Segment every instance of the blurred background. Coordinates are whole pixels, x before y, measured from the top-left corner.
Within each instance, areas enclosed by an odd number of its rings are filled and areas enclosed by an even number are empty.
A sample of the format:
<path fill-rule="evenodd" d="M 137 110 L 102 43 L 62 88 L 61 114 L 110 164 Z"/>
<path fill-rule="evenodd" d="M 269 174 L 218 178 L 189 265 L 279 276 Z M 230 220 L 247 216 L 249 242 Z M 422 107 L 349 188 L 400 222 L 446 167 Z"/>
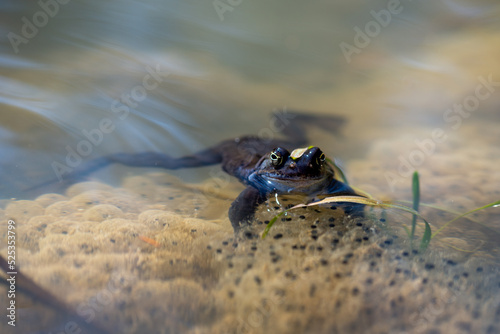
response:
<path fill-rule="evenodd" d="M 68 0 L 10 1 L 0 1 L 0 216 L 18 221 L 18 258 L 25 273 L 75 306 L 98 295 L 112 271 L 128 274 L 138 280 L 101 314 L 131 332 L 159 331 L 182 332 L 177 326 L 199 332 L 208 325 L 216 334 L 234 326 L 248 307 L 272 295 L 260 283 L 283 285 L 279 271 L 269 274 L 275 263 L 267 255 L 282 247 L 277 239 L 260 240 L 258 256 L 243 247 L 232 248 L 233 232 L 226 213 L 230 204 L 243 187 L 235 181 L 226 188 L 216 186 L 219 166 L 167 172 L 181 178 L 169 188 L 171 177 L 127 178 L 130 187 L 94 194 L 73 192 L 64 197 L 50 194 L 31 202 L 11 199 L 31 199 L 54 190 L 49 187 L 27 190 L 34 186 L 63 177 L 86 162 L 111 153 L 155 151 L 177 156 L 188 155 L 238 135 L 270 133 L 269 114 L 276 110 L 291 110 L 343 116 L 347 122 L 339 132 L 310 129 L 311 144 L 321 147 L 328 156 L 339 158 L 351 183 L 380 199 L 411 200 L 411 174 L 416 168 L 421 174 L 421 201 L 456 211 L 452 215 L 423 207 L 421 211 L 431 224 L 433 232 L 457 214 L 500 200 L 500 5 L 498 0 L 373 1 L 151 0 Z M 271 325 L 289 321 L 293 325 L 307 311 L 313 313 L 307 323 L 321 323 L 321 310 L 334 326 L 345 321 L 364 326 L 371 303 L 374 323 L 389 326 L 387 318 L 414 325 L 418 318 L 406 317 L 413 308 L 427 319 L 429 306 L 433 311 L 440 287 L 467 287 L 455 303 L 442 304 L 435 325 L 450 326 L 472 314 L 476 327 L 458 326 L 447 331 L 429 330 L 424 333 L 478 332 L 475 328 L 484 327 L 484 333 L 497 333 L 499 296 L 500 222 L 497 206 L 450 225 L 433 243 L 428 262 L 411 261 L 389 250 L 376 269 L 372 289 L 367 288 L 373 250 L 392 243 L 361 245 L 352 267 L 338 281 L 342 290 L 331 289 L 329 274 L 357 246 L 353 239 L 340 249 L 324 250 L 323 255 L 331 256 L 330 266 L 318 265 L 298 291 L 289 284 L 288 301 L 301 303 L 313 296 L 318 281 L 316 304 L 292 313 L 266 314 Z M 151 169 L 110 166 L 89 177 L 118 187 L 125 177 L 145 173 Z M 302 261 L 283 241 L 283 274 L 314 262 Z M 126 220 L 96 211 L 96 224 L 88 216 L 102 200 L 124 209 Z M 137 190 L 138 200 L 130 200 L 130 189 L 143 189 L 162 185 L 157 204 Z M 374 293 L 364 300 L 354 298 L 359 286 Z M 214 191 L 206 197 L 192 195 L 204 187 L 202 181 Z M 403 236 L 405 221 L 394 214 L 394 221 Z M 393 279 L 406 265 L 412 277 L 400 275 L 396 286 Z M 138 237 L 142 234 L 159 240 L 161 248 Z M 392 327 L 390 333 L 405 332 L 411 327 Z M 336 309 L 335 297 L 343 306 L 344 314 Z M 50 319 L 33 311 L 34 319 Z"/>
<path fill-rule="evenodd" d="M 500 81 L 499 5 L 497 1 L 442 0 L 424 4 L 416 1 L 350 1 L 346 3 L 331 1 L 298 1 L 280 0 L 271 2 L 243 0 L 189 1 L 70 1 L 43 0 L 34 1 L 3 1 L 1 5 L 0 36 L 0 135 L 1 177 L 0 194 L 3 199 L 31 197 L 25 189 L 65 173 L 75 164 L 114 152 L 162 151 L 177 156 L 192 153 L 225 139 L 245 134 L 255 134 L 268 125 L 270 112 L 276 109 L 291 109 L 342 115 L 349 121 L 340 136 L 315 132 L 312 137 L 313 143 L 346 162 L 364 158 L 374 146 L 408 137 L 408 144 L 387 157 L 395 173 L 400 165 L 397 154 L 409 154 L 415 147 L 414 140 L 429 138 L 434 127 L 442 128 L 450 138 L 476 139 L 489 130 L 477 121 L 490 125 L 499 121 L 500 94 L 495 90 L 466 118 L 454 112 L 455 119 L 447 122 L 443 117 L 447 109 L 474 92 L 480 77 Z M 129 169 L 111 168 L 97 174 L 107 182 L 118 183 L 122 173 L 136 173 Z M 205 169 L 175 172 L 188 183 L 208 177 Z M 450 127 L 458 122 L 457 115 L 463 122 L 457 130 Z M 430 162 L 426 160 L 419 168 L 423 171 Z M 486 138 L 485 146 L 493 146 Z"/>

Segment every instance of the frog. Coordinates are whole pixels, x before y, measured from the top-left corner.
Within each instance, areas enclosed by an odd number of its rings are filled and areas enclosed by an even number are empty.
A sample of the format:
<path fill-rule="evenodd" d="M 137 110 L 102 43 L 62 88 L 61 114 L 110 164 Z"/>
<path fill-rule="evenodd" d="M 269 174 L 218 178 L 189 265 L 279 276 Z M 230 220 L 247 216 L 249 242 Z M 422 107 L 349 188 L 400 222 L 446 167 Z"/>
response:
<path fill-rule="evenodd" d="M 360 196 L 347 184 L 337 179 L 333 166 L 328 161 L 325 155 L 319 147 L 313 146 L 295 149 L 291 152 L 284 147 L 278 146 L 260 157 L 256 164 L 252 166 L 247 166 L 237 174 L 241 182 L 247 186 L 239 195 L 231 205 L 229 212 L 229 218 L 236 234 L 244 226 L 250 224 L 253 220 L 257 207 L 271 197 L 275 196 L 292 194 L 305 196 L 307 198 L 317 198 L 323 196 Z M 353 214 L 355 211 L 357 216 L 361 216 L 359 207 L 345 208 L 345 212 Z"/>
<path fill-rule="evenodd" d="M 258 207 L 271 197 L 288 194 L 297 194 L 312 198 L 322 195 L 337 196 L 345 195 L 360 196 L 347 184 L 337 178 L 333 167 L 322 150 L 315 146 L 305 146 L 309 142 L 305 127 L 311 125 L 336 133 L 345 122 L 345 118 L 335 115 L 315 114 L 284 110 L 272 114 L 270 128 L 281 134 L 283 138 L 249 135 L 225 140 L 214 146 L 193 154 L 176 158 L 161 152 L 121 153 L 110 154 L 84 163 L 65 178 L 62 183 L 67 185 L 84 180 L 88 175 L 108 165 L 116 163 L 133 167 L 152 167 L 173 170 L 183 168 L 192 168 L 220 164 L 225 172 L 239 180 L 246 187 L 231 204 L 228 213 L 229 220 L 236 235 L 246 226 L 251 225 L 255 218 L 255 213 Z M 362 211 L 357 205 L 345 212 L 362 216 Z"/>

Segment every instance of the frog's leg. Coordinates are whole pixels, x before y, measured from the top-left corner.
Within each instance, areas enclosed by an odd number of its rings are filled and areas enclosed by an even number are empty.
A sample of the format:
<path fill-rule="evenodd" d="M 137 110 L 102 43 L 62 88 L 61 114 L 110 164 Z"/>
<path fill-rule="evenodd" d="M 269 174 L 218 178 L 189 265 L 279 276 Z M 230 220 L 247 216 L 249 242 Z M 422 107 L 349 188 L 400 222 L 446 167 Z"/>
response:
<path fill-rule="evenodd" d="M 74 183 L 83 181 L 88 176 L 94 172 L 114 163 L 122 164 L 127 166 L 140 167 L 150 167 L 168 169 L 190 168 L 211 165 L 221 163 L 222 159 L 221 148 L 222 144 L 215 147 L 204 150 L 189 156 L 175 158 L 166 154 L 155 152 L 133 153 L 118 153 L 100 157 L 83 163 L 68 174 L 62 175 L 60 180 L 54 179 L 27 189 L 27 191 L 32 191 L 39 188 L 52 185 L 59 190 L 63 190 Z"/>
<path fill-rule="evenodd" d="M 189 156 L 174 158 L 166 154 L 155 152 L 136 153 L 134 154 L 120 153 L 104 156 L 105 164 L 118 163 L 128 166 L 139 167 L 154 167 L 175 170 L 173 169 L 200 167 L 220 163 L 222 160 L 222 156 L 216 148 L 210 148 Z"/>
<path fill-rule="evenodd" d="M 239 231 L 241 227 L 250 223 L 254 217 L 255 211 L 259 205 L 266 201 L 266 196 L 254 187 L 248 186 L 245 190 L 241 192 L 234 202 L 231 205 L 229 212 L 229 218 L 233 227 L 235 234 Z"/>

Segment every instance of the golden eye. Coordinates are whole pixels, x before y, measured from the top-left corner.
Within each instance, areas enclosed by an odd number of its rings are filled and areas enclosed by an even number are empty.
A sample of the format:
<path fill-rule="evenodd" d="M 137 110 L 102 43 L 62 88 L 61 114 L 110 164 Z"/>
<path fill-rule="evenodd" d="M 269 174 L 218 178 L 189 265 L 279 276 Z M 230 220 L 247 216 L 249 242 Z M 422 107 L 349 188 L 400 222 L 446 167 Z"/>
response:
<path fill-rule="evenodd" d="M 286 149 L 281 147 L 278 147 L 271 151 L 269 155 L 269 159 L 271 160 L 272 165 L 276 167 L 277 168 L 279 168 L 284 165 L 290 155 L 290 154 Z"/>
<path fill-rule="evenodd" d="M 271 152 L 270 154 L 270 158 L 274 166 L 280 165 L 282 161 L 282 156 L 278 153 L 280 152 Z"/>
<path fill-rule="evenodd" d="M 317 161 L 318 165 L 322 165 L 325 162 L 326 158 L 325 154 L 323 153 L 321 153 L 319 157 L 318 156 Z"/>

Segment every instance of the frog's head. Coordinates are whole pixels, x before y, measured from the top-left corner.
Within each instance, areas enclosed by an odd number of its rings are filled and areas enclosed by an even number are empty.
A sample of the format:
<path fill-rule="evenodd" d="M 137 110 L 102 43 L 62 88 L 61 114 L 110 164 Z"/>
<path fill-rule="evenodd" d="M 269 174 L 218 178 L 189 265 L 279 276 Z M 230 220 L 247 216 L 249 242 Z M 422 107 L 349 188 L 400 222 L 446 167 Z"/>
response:
<path fill-rule="evenodd" d="M 290 153 L 285 148 L 277 147 L 268 154 L 262 157 L 256 165 L 255 170 L 248 178 L 248 183 L 258 189 L 267 192 L 275 191 L 279 193 L 311 193 L 326 188 L 334 178 L 334 171 L 326 161 L 326 155 L 317 147 L 309 146 L 311 147 L 296 149 Z"/>

